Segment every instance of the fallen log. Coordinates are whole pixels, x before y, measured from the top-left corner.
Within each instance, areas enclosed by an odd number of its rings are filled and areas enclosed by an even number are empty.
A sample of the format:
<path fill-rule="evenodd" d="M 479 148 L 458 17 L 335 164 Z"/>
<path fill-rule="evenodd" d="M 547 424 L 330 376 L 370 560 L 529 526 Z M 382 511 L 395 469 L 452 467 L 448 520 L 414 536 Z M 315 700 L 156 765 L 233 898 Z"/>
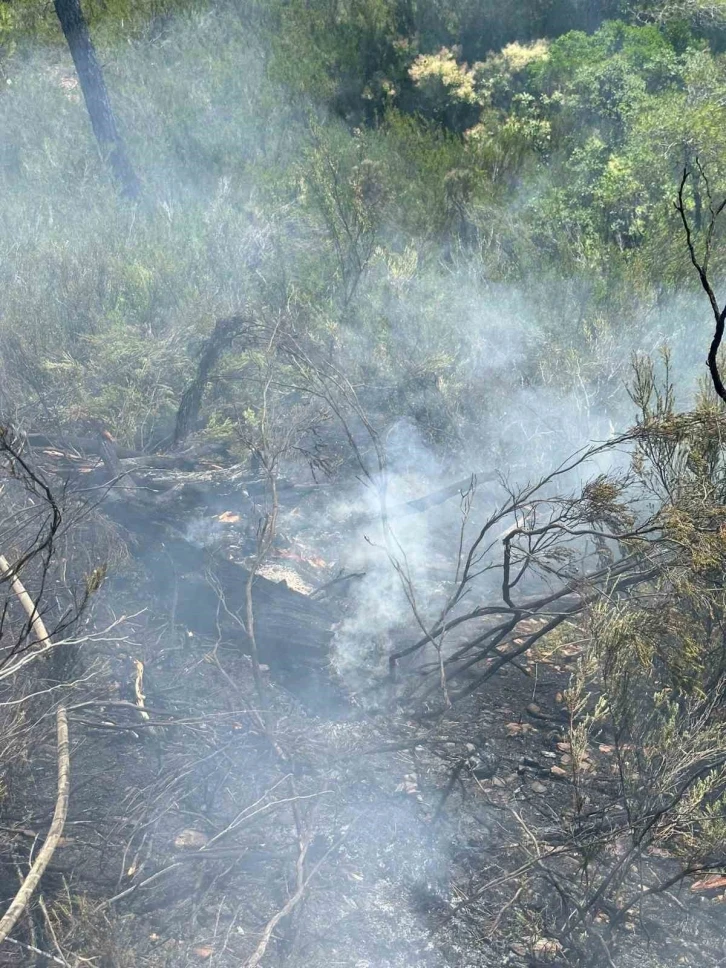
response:
<path fill-rule="evenodd" d="M 257 574 L 252 584 L 252 598 L 255 621 L 255 632 L 260 662 L 269 666 L 274 675 L 299 694 L 313 689 L 327 676 L 331 641 L 333 634 L 333 612 L 324 604 L 290 588 L 285 582 L 275 582 Z M 188 628 L 202 635 L 215 635 L 218 627 L 248 655 L 252 649 L 245 621 L 244 591 L 250 572 L 238 563 L 210 553 L 197 551 L 192 568 L 178 568 L 179 555 L 173 557 L 176 573 L 167 577 L 176 587 L 169 590 L 177 602 L 176 619 Z"/>
<path fill-rule="evenodd" d="M 124 528 L 131 553 L 148 574 L 148 585 L 162 613 L 174 612 L 174 621 L 199 635 L 216 637 L 221 629 L 228 641 L 238 644 L 241 652 L 250 655 L 251 643 L 246 629 L 245 589 L 249 576 L 249 570 L 219 549 L 201 547 L 188 536 L 183 508 L 158 502 L 145 496 L 140 487 L 134 493 L 110 491 L 100 510 Z M 331 701 L 336 694 L 328 674 L 330 647 L 335 616 L 330 606 L 292 589 L 283 581 L 277 582 L 256 574 L 252 587 L 252 601 L 260 663 L 270 666 L 271 674 L 297 695 L 311 702 Z"/>
<path fill-rule="evenodd" d="M 27 443 L 34 449 L 50 448 L 61 453 L 65 452 L 70 456 L 102 456 L 103 441 L 109 439 L 100 434 L 93 436 L 67 435 L 57 438 L 52 438 L 43 433 L 30 432 L 26 436 Z M 142 452 L 114 443 L 115 453 L 118 458 L 128 458 L 142 456 Z"/>

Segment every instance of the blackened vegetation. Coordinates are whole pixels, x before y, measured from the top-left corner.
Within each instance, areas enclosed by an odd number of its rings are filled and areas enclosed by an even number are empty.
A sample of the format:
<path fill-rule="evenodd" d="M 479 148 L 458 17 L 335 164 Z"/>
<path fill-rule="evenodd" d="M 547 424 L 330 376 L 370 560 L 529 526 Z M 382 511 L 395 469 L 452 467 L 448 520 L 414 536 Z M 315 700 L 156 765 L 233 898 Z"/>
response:
<path fill-rule="evenodd" d="M 63 669 L 37 663 L 13 680 L 4 759 L 0 861 L 10 877 L 25 873 L 34 839 L 45 834 L 52 806 L 51 712 L 62 694 L 69 713 L 74 783 L 66 835 L 13 942 L 65 960 L 95 952 L 115 968 L 140 962 L 169 967 L 214 957 L 223 965 L 358 963 L 439 968 L 450 963 L 608 965 L 675 955 L 714 963 L 721 937 L 710 928 L 708 903 L 726 859 L 721 821 L 726 772 L 722 702 L 725 681 L 723 576 L 726 479 L 722 453 L 723 413 L 707 401 L 694 413 L 676 413 L 665 359 L 665 384 L 650 361 L 637 361 L 631 391 L 641 417 L 630 431 L 576 455 L 541 479 L 517 487 L 503 479 L 482 497 L 475 478 L 390 507 L 382 489 L 377 541 L 409 607 L 409 646 L 394 644 L 380 665 L 360 669 L 355 687 L 334 678 L 356 594 L 331 563 L 306 566 L 293 522 L 314 519 L 329 496 L 325 485 L 285 479 L 273 461 L 275 438 L 261 438 L 262 465 L 275 473 L 256 481 L 244 463 L 204 449 L 121 457 L 110 437 L 93 438 L 88 450 L 7 442 L 5 482 L 27 481 L 13 499 L 18 523 L 28 507 L 49 507 L 39 539 L 31 526 L 5 539 L 43 554 L 26 554 L 28 582 L 62 634 L 56 654 L 76 657 Z M 433 514 L 458 492 L 463 524 L 457 540 L 444 530 L 452 575 L 424 598 L 396 528 L 416 514 Z M 330 370 L 306 373 L 313 391 L 328 402 L 354 455 L 339 475 L 366 471 L 372 489 L 386 469 L 384 451 L 351 386 Z M 259 536 L 270 486 L 286 523 L 262 561 Z M 321 535 L 315 551 L 332 560 L 356 514 L 334 537 Z M 250 576 L 259 676 L 253 675 L 247 592 Z M 53 529 L 54 505 L 68 524 L 64 546 Z M 283 376 L 301 394 L 304 366 Z M 96 604 L 82 626 L 73 603 Z M 608 457 L 619 470 L 597 470 Z"/>
<path fill-rule="evenodd" d="M 260 662 L 269 666 L 274 676 L 314 709 L 327 707 L 335 698 L 329 666 L 334 613 L 322 603 L 315 601 L 280 582 L 274 582 L 260 575 L 255 578 L 253 588 L 253 604 Z M 177 545 L 164 548 L 151 569 L 159 583 L 160 601 L 168 602 L 177 596 L 177 619 L 184 627 L 211 638 L 219 629 L 229 641 L 237 642 L 242 652 L 249 654 L 250 643 L 241 606 L 241 592 L 249 575 L 244 567 L 223 557 Z M 164 574 L 165 563 L 171 571 Z"/>
<path fill-rule="evenodd" d="M 249 652 L 250 645 L 242 602 L 249 571 L 225 549 L 213 546 L 219 511 L 226 510 L 240 520 L 238 553 L 242 561 L 254 546 L 255 523 L 260 512 L 245 488 L 255 491 L 261 483 L 217 472 L 211 480 L 191 471 L 173 470 L 164 478 L 164 457 L 149 458 L 158 468 L 140 465 L 133 459 L 119 459 L 114 444 L 104 437 L 100 465 L 89 465 L 88 458 L 65 462 L 59 450 L 50 451 L 57 470 L 76 486 L 96 483 L 103 497 L 97 508 L 123 529 L 131 553 L 146 574 L 148 591 L 156 609 L 167 615 L 172 607 L 175 621 L 197 634 L 212 637 L 219 631 L 238 645 L 242 652 Z M 268 665 L 300 696 L 333 699 L 328 670 L 332 617 L 324 604 L 259 574 L 254 578 L 253 597 L 261 662 Z M 295 501 L 298 491 L 280 486 L 282 494 Z M 110 460 L 103 452 L 107 447 L 115 453 Z M 196 519 L 198 528 L 189 527 Z"/>

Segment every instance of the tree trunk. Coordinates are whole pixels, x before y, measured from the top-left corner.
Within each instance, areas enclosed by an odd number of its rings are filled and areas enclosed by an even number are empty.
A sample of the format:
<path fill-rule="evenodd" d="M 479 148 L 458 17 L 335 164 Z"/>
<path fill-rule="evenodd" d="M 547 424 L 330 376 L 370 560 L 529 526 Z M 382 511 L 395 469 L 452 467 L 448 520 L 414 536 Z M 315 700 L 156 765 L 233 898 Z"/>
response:
<path fill-rule="evenodd" d="M 140 185 L 126 153 L 125 147 L 117 128 L 102 72 L 79 0 L 54 0 L 55 9 L 74 62 L 93 130 L 102 154 L 107 161 L 124 194 L 130 198 L 137 198 L 140 193 Z"/>
<path fill-rule="evenodd" d="M 232 343 L 236 337 L 246 332 L 249 340 L 255 333 L 254 321 L 242 312 L 231 317 L 217 320 L 213 333 L 205 343 L 199 362 L 196 376 L 183 392 L 178 410 L 173 438 L 174 445 L 182 440 L 196 427 L 202 405 L 203 395 L 222 354 Z"/>

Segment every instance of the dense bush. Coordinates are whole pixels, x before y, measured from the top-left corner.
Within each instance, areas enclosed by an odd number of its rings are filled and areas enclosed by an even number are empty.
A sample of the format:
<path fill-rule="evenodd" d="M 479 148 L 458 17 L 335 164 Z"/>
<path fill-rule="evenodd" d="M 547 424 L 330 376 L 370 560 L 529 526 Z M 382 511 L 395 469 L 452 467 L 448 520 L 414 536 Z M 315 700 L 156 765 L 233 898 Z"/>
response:
<path fill-rule="evenodd" d="M 103 419 L 122 439 L 143 444 L 168 431 L 181 391 L 194 369 L 197 349 L 217 317 L 250 305 L 263 316 L 284 311 L 312 336 L 365 363 L 366 379 L 406 383 L 408 368 L 435 373 L 435 408 L 481 425 L 507 408 L 505 391 L 560 387 L 601 397 L 598 405 L 615 419 L 620 375 L 633 347 L 651 349 L 673 324 L 675 288 L 688 279 L 671 202 L 680 165 L 698 155 L 707 165 L 717 193 L 724 163 L 720 143 L 725 86 L 723 59 L 687 29 L 609 22 L 592 34 L 572 32 L 545 42 L 511 33 L 500 53 L 449 46 L 469 14 L 439 11 L 439 27 L 412 27 L 400 8 L 380 0 L 337 9 L 285 7 L 120 4 L 88 7 L 119 121 L 145 190 L 139 207 L 119 201 L 95 149 L 73 69 L 51 17 L 31 3 L 4 10 L 2 191 L 2 337 L 18 367 L 5 392 L 29 421 Z M 486 390 L 472 361 L 490 356 Z M 675 358 L 687 368 L 695 353 L 691 342 Z M 504 338 L 512 343 L 510 354 L 490 352 Z"/>

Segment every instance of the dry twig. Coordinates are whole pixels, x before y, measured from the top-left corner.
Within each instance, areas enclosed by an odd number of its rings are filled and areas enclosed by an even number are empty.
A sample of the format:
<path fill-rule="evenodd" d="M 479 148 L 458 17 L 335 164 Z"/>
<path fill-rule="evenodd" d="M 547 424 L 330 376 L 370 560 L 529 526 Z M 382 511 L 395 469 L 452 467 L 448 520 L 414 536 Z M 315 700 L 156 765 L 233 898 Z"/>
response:
<path fill-rule="evenodd" d="M 70 759 L 67 714 L 64 706 L 60 706 L 57 711 L 58 784 L 55 810 L 48 836 L 36 859 L 6 913 L 0 921 L 0 943 L 5 940 L 17 922 L 27 905 L 54 853 L 63 831 L 67 814 L 70 783 Z M 4 576 L 10 579 L 12 589 L 28 615 L 34 632 L 39 642 L 51 644 L 49 635 L 35 604 L 17 575 L 11 568 L 4 556 L 0 556 L 0 566 Z"/>
<path fill-rule="evenodd" d="M 0 943 L 5 940 L 19 919 L 27 905 L 52 857 L 61 838 L 67 814 L 70 783 L 70 760 L 67 716 L 65 708 L 61 706 L 57 711 L 58 783 L 55 811 L 47 838 L 28 874 L 4 916 L 0 921 Z"/>

